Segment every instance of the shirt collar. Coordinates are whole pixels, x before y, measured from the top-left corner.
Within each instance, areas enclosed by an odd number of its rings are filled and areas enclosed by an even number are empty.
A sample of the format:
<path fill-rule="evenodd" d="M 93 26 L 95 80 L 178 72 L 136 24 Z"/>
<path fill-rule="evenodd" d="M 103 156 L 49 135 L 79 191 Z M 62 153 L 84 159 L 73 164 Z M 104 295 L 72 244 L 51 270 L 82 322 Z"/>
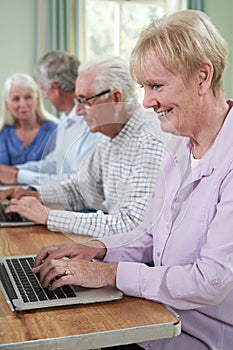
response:
<path fill-rule="evenodd" d="M 199 178 L 205 176 L 211 175 L 214 171 L 220 168 L 222 173 L 224 166 L 229 168 L 229 164 L 233 162 L 233 136 L 232 138 L 233 130 L 233 108 L 231 108 L 225 120 L 222 127 L 210 149 L 206 153 L 200 160 L 193 172 L 195 178 Z M 183 162 L 185 158 L 190 160 L 191 146 L 189 138 L 181 137 L 182 141 L 181 144 L 186 146 L 186 152 L 183 147 L 181 147 L 175 151 L 174 155 L 176 159 L 179 163 Z M 227 101 L 230 107 L 233 105 L 233 101 Z M 186 156 L 188 152 L 188 157 Z"/>
<path fill-rule="evenodd" d="M 60 117 L 60 121 L 63 123 L 66 123 L 66 127 L 68 128 L 73 125 L 75 124 L 79 124 L 79 125 L 84 123 L 84 116 L 82 115 L 78 116 L 76 113 L 76 107 L 74 104 L 74 106 L 69 114 L 63 113 L 62 113 Z"/>

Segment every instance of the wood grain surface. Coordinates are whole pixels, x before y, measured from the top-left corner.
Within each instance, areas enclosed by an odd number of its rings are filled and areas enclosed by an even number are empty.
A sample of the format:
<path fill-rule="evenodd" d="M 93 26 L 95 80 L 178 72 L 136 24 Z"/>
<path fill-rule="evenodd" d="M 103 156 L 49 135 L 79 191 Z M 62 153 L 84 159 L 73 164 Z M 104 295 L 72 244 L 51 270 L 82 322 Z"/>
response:
<path fill-rule="evenodd" d="M 125 296 L 120 300 L 103 303 L 63 307 L 23 312 L 12 312 L 6 302 L 2 293 L 0 291 L 0 349 L 47 349 L 91 349 L 107 345 L 120 344 L 142 340 L 176 336 L 180 331 L 179 318 L 168 311 L 163 305 L 147 300 Z M 36 254 L 41 247 L 48 244 L 66 243 L 74 241 L 84 243 L 90 238 L 77 235 L 68 235 L 51 232 L 44 226 L 36 226 L 0 229 L 0 256 L 31 254 Z"/>

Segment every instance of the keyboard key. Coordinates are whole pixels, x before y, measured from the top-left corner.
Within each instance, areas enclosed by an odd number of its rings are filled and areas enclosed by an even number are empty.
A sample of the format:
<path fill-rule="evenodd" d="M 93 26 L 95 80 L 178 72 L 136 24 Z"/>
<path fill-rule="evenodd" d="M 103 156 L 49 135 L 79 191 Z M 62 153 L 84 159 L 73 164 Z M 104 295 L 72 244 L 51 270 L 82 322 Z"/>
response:
<path fill-rule="evenodd" d="M 11 213 L 7 214 L 5 213 L 5 209 L 7 205 L 3 203 L 1 203 L 0 206 L 0 220 L 3 222 L 21 222 L 25 220 L 17 213 Z"/>
<path fill-rule="evenodd" d="M 48 300 L 69 298 L 76 296 L 71 287 L 71 286 L 67 285 L 59 288 L 53 291 L 51 291 L 47 288 L 42 287 L 38 278 L 37 275 L 32 272 L 31 269 L 34 265 L 34 258 L 30 258 L 24 257 L 26 258 L 19 258 L 7 259 L 7 263 L 10 270 L 15 280 L 15 282 L 21 295 L 24 302 L 32 302 Z"/>

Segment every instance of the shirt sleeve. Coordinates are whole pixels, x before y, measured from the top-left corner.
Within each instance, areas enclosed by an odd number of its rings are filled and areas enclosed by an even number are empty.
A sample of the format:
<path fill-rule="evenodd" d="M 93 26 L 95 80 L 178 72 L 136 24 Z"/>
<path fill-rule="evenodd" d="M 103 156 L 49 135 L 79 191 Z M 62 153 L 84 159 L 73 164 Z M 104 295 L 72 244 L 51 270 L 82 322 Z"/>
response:
<path fill-rule="evenodd" d="M 33 161 L 18 165 L 17 166 L 18 170 L 17 180 L 19 184 L 33 184 L 37 185 L 45 183 L 59 182 L 59 179 L 57 175 L 56 164 L 56 154 L 55 150 L 51 152 L 50 152 L 45 159 L 38 161 Z"/>
<path fill-rule="evenodd" d="M 53 183 L 60 183 L 60 179 L 59 178 L 56 174 L 48 173 L 44 173 L 33 171 L 26 170 L 24 169 L 20 169 L 17 176 L 18 181 L 17 179 L 18 184 L 24 184 L 39 185 L 42 183 L 48 183 L 46 184 Z"/>
<path fill-rule="evenodd" d="M 105 199 L 102 180 L 101 153 L 102 147 L 98 147 L 92 155 L 71 181 L 64 184 L 61 187 L 41 189 L 40 197 L 44 203 L 54 201 L 58 204 L 65 203 L 66 208 L 73 211 L 71 212 L 64 212 L 51 210 L 48 219 L 48 228 L 53 231 L 69 232 L 97 237 L 108 236 L 132 230 L 142 222 L 146 208 L 156 180 L 163 154 L 163 143 L 152 137 L 147 135 L 143 140 L 137 150 L 137 157 L 132 160 L 132 165 L 130 173 L 125 174 L 119 183 L 119 187 L 116 195 L 116 201 L 118 201 L 118 205 L 116 209 L 105 214 L 101 209 L 94 213 L 86 213 L 74 212 L 84 208 L 98 208 Z"/>
<path fill-rule="evenodd" d="M 104 243 L 107 248 L 107 253 L 104 260 L 107 262 L 119 262 L 117 273 L 117 287 L 127 295 L 145 298 L 167 304 L 175 308 L 182 310 L 186 310 L 218 304 L 233 290 L 233 271 L 232 267 L 233 255 L 233 242 L 232 238 L 233 216 L 232 190 L 233 176 L 233 171 L 231 171 L 224 180 L 219 191 L 219 198 L 222 198 L 217 205 L 215 217 L 209 225 L 206 240 L 203 240 L 199 254 L 193 262 L 193 257 L 190 257 L 190 262 L 185 264 L 176 263 L 168 265 L 157 265 L 154 267 L 149 267 L 141 262 L 145 262 L 152 256 L 148 253 L 149 246 L 152 250 L 153 239 L 152 228 L 150 224 L 151 218 L 155 213 L 155 197 L 151 202 L 147 211 L 143 225 L 133 232 L 129 233 L 124 237 L 120 235 L 114 237 L 99 239 Z M 222 305 L 221 314 L 226 306 Z"/>
<path fill-rule="evenodd" d="M 46 156 L 46 158 L 40 161 L 35 161 L 24 163 L 26 164 L 18 165 L 17 166 L 19 170 L 17 178 L 19 184 L 33 184 L 38 185 L 57 184 L 65 180 L 69 179 L 71 175 L 75 173 L 85 159 L 92 151 L 100 141 L 102 135 L 98 133 L 96 134 L 91 134 L 88 130 L 87 132 L 83 132 L 81 136 L 79 136 L 78 141 L 73 143 L 71 148 L 68 148 L 65 159 L 61 159 L 61 155 L 59 153 L 59 147 L 55 147 L 55 149 Z M 57 139 L 62 136 L 60 134 Z"/>

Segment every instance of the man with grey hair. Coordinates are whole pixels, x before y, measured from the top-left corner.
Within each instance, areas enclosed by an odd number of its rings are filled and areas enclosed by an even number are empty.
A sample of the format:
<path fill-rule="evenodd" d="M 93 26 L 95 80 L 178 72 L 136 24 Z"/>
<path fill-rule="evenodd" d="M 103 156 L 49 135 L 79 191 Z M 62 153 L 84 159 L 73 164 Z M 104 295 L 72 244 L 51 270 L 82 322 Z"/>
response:
<path fill-rule="evenodd" d="M 1 201 L 6 197 L 12 198 L 7 211 L 20 213 L 29 219 L 41 224 L 47 225 L 50 230 L 88 235 L 95 237 L 107 236 L 132 230 L 142 222 L 149 198 L 153 190 L 164 151 L 164 138 L 158 131 L 155 119 L 150 113 L 146 112 L 139 106 L 135 94 L 134 83 L 130 76 L 127 64 L 121 59 L 117 57 L 95 59 L 80 66 L 76 85 L 77 105 L 80 113 L 82 113 L 92 133 L 100 132 L 105 136 L 89 157 L 72 177 L 59 185 L 42 186 L 36 191 L 27 191 L 15 188 L 7 190 L 0 197 Z M 51 202 L 56 204 L 63 205 L 64 210 L 54 210 L 42 205 Z M 94 212 L 82 212 L 83 209 L 94 209 L 98 209 Z M 102 210 L 98 210 L 103 202 L 106 207 Z"/>
<path fill-rule="evenodd" d="M 60 183 L 60 181 L 65 180 L 76 171 L 86 157 L 94 148 L 100 140 L 101 134 L 91 134 L 82 114 L 80 117 L 76 115 L 74 99 L 75 97 L 75 83 L 80 62 L 76 57 L 65 52 L 59 51 L 51 51 L 42 56 L 35 68 L 35 72 L 38 83 L 46 98 L 50 101 L 57 111 L 62 112 L 59 125 L 57 129 L 55 149 L 44 160 L 40 161 L 27 162 L 21 165 L 16 165 L 16 167 L 0 165 L 0 182 L 6 184 L 27 184 L 32 185 L 54 183 Z"/>

